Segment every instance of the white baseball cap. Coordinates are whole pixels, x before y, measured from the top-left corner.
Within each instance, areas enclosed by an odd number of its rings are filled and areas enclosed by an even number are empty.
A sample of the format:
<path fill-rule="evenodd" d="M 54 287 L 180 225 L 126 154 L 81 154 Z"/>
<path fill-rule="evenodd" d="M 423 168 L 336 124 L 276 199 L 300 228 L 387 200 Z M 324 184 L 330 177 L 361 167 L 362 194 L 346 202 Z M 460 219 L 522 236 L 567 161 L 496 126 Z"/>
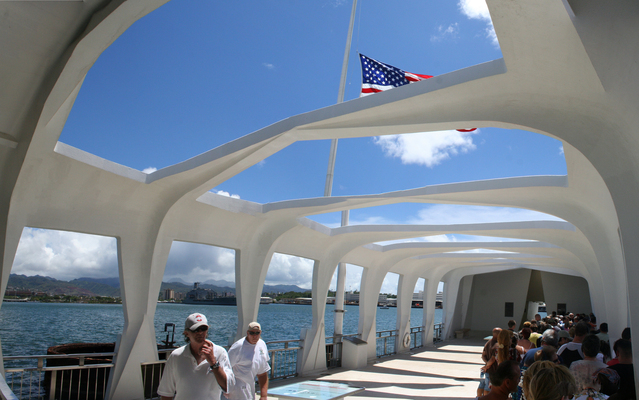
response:
<path fill-rule="evenodd" d="M 189 315 L 185 322 L 185 330 L 189 330 L 194 331 L 201 326 L 205 325 L 208 329 L 208 325 L 207 318 L 202 314 L 198 313 L 194 313 L 194 314 Z"/>
<path fill-rule="evenodd" d="M 257 322 L 251 322 L 248 326 L 248 330 L 252 330 L 256 329 L 260 331 L 261 331 L 261 325 Z"/>

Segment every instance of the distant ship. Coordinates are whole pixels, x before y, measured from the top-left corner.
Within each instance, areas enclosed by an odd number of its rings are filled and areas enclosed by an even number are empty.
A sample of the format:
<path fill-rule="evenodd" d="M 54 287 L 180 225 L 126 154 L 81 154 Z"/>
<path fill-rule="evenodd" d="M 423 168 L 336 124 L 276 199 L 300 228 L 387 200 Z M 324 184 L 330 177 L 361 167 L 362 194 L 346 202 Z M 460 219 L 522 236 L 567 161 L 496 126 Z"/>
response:
<path fill-rule="evenodd" d="M 208 289 L 204 289 L 199 287 L 200 282 L 195 282 L 192 290 L 188 292 L 182 302 L 185 304 L 217 305 L 226 305 L 233 306 L 237 305 L 237 300 L 235 296 L 219 296 L 215 291 Z"/>

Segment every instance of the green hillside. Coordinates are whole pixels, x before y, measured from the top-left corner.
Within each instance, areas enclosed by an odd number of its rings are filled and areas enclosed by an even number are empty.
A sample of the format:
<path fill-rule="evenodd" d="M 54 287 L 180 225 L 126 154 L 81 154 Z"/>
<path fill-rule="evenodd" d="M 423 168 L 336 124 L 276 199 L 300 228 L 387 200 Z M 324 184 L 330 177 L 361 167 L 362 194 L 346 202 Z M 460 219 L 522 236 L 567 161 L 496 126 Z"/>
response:
<path fill-rule="evenodd" d="M 37 292 L 44 292 L 50 295 L 90 296 L 99 296 L 120 297 L 120 290 L 111 286 L 99 283 L 81 280 L 74 280 L 69 282 L 63 281 L 48 277 L 36 276 L 29 277 L 22 275 L 10 274 L 6 295 L 11 295 L 11 290 L 27 290 Z"/>
<path fill-rule="evenodd" d="M 86 296 L 94 297 L 99 296 L 120 297 L 119 280 L 116 278 L 96 279 L 90 278 L 79 278 L 68 282 L 49 277 L 39 276 L 30 276 L 11 274 L 9 278 L 7 296 L 11 296 L 11 290 L 26 290 L 36 292 L 43 292 L 49 295 Z M 280 285 L 274 286 L 264 285 L 263 292 L 270 293 L 276 293 L 293 292 L 300 293 L 310 290 L 291 285 Z M 177 293 L 186 293 L 192 289 L 194 285 L 189 285 L 177 282 L 162 282 L 161 287 L 161 293 L 166 289 L 172 289 Z M 202 283 L 199 287 L 212 290 L 218 293 L 231 293 L 235 294 L 235 288 Z"/>

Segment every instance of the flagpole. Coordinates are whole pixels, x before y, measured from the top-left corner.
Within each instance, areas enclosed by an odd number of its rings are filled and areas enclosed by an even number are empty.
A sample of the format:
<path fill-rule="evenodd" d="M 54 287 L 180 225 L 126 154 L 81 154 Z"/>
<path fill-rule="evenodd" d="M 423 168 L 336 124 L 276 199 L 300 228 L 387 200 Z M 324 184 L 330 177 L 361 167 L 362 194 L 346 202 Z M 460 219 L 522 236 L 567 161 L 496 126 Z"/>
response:
<path fill-rule="evenodd" d="M 338 104 L 343 102 L 344 100 L 346 81 L 353 30 L 357 4 L 357 0 L 354 0 L 353 2 L 345 51 L 343 62 L 337 102 Z M 337 139 L 332 139 L 327 173 L 325 187 L 324 196 L 331 197 L 334 172 L 335 161 L 337 149 Z"/>
<path fill-rule="evenodd" d="M 341 342 L 343 330 L 344 302 L 344 295 L 346 268 L 345 264 L 340 262 L 338 265 L 338 272 L 334 311 L 335 311 L 334 326 L 334 342 Z M 344 97 L 349 59 L 355 17 L 357 5 L 357 0 L 353 0 L 353 4 L 351 14 L 344 56 L 337 102 L 338 104 L 344 102 Z M 324 196 L 329 197 L 331 196 L 338 139 L 332 139 L 327 174 L 326 179 Z M 346 226 L 349 222 L 349 210 L 342 211 L 341 226 Z"/>

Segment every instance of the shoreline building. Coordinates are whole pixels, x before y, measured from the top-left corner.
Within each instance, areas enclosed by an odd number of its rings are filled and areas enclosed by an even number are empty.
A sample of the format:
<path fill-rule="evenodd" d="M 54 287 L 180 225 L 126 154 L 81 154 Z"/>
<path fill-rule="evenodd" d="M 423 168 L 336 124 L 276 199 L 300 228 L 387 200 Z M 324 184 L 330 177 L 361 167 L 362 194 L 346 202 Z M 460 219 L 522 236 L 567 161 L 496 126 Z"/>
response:
<path fill-rule="evenodd" d="M 107 398 L 122 400 L 143 398 L 141 363 L 158 361 L 153 321 L 168 253 L 174 241 L 208 244 L 235 250 L 238 325 L 236 338 L 242 337 L 245 325 L 257 319 L 264 279 L 274 253 L 292 254 L 313 260 L 312 328 L 305 330 L 297 369 L 302 376 L 326 370 L 324 320 L 327 293 L 338 262 L 363 266 L 359 299 L 359 336 L 368 343 L 368 360 L 375 358 L 375 319 L 381 286 L 388 272 L 398 274 L 397 329 L 401 338 L 409 332 L 412 296 L 417 280 L 424 278 L 424 344 L 433 336 L 433 323 L 438 283 L 444 282 L 443 302 L 444 338 L 461 329 L 482 331 L 529 314 L 530 305 L 545 301 L 549 312 L 561 306 L 572 312 L 594 312 L 600 321 L 608 321 L 611 337 L 617 337 L 626 325 L 639 332 L 639 278 L 639 122 L 638 25 L 639 5 L 633 1 L 570 0 L 533 2 L 487 1 L 503 57 L 378 94 L 295 115 L 179 163 L 147 174 L 57 141 L 88 72 L 99 57 L 131 25 L 166 2 L 154 0 L 86 0 L 82 2 L 0 2 L 3 94 L 0 100 L 0 250 L 2 266 L 0 292 L 3 298 L 22 232 L 27 227 L 79 232 L 116 238 L 125 325 L 116 344 L 117 357 L 108 381 Z M 214 194 L 209 190 L 296 142 L 456 129 L 461 126 L 515 128 L 561 139 L 567 167 L 566 176 L 529 176 L 444 184 L 370 195 L 306 198 L 263 204 Z M 306 217 L 313 215 L 401 203 L 458 204 L 522 208 L 549 214 L 562 220 L 421 225 L 358 225 L 330 228 Z M 442 234 L 475 235 L 511 239 L 488 242 L 423 242 L 381 243 Z M 462 253 L 483 248 L 501 253 Z M 398 353 L 410 350 L 399 345 Z"/>
<path fill-rule="evenodd" d="M 168 288 L 164 290 L 164 300 L 175 300 L 175 293 L 173 289 L 169 288 Z"/>

